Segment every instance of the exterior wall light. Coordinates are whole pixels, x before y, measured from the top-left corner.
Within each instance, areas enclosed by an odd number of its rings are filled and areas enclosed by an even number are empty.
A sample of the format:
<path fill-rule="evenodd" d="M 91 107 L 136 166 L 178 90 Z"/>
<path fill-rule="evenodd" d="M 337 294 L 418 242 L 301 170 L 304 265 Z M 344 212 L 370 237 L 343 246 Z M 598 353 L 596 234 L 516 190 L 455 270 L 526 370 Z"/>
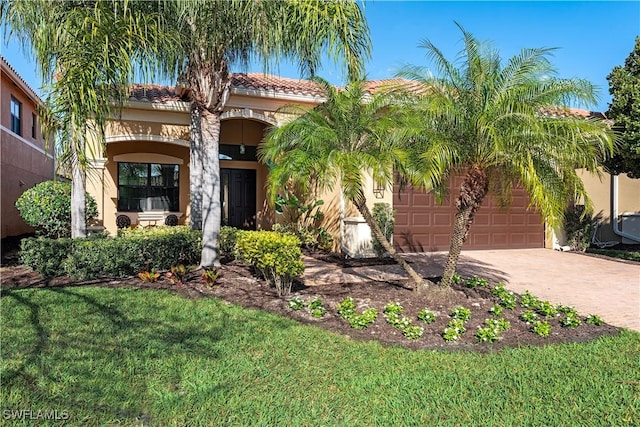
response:
<path fill-rule="evenodd" d="M 384 198 L 385 187 L 384 184 L 377 182 L 374 183 L 373 192 L 376 199 L 380 199 Z"/>

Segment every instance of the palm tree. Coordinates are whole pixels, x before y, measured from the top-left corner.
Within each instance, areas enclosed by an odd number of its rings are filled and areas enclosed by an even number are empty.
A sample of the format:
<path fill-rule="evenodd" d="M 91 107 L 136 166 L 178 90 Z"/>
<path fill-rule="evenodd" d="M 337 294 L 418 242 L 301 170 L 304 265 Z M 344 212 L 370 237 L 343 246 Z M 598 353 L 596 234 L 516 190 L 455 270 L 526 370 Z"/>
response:
<path fill-rule="evenodd" d="M 104 140 L 103 128 L 107 119 L 128 98 L 128 86 L 133 77 L 136 64 L 146 70 L 144 66 L 158 53 L 160 46 L 172 45 L 170 36 L 164 35 L 159 15 L 149 11 L 140 14 L 136 7 L 142 4 L 111 0 L 93 1 L 3 0 L 0 4 L 0 12 L 5 33 L 18 38 L 27 52 L 33 53 L 46 89 L 45 108 L 41 113 L 43 123 L 50 134 L 58 132 L 62 155 L 60 161 L 69 163 L 72 173 L 72 237 L 86 237 L 85 202 L 86 169 L 90 158 L 101 157 L 96 151 Z M 88 136 L 96 139 L 97 146 L 86 141 Z"/>
<path fill-rule="evenodd" d="M 597 120 L 563 116 L 564 107 L 572 103 L 590 104 L 595 102 L 593 85 L 582 79 L 555 79 L 556 72 L 548 58 L 553 49 L 526 49 L 503 64 L 497 51 L 479 41 L 458 25 L 463 35 L 464 48 L 459 56 L 460 64 L 450 62 L 437 47 L 427 40 L 421 44 L 435 65 L 436 76 L 419 67 L 408 67 L 401 75 L 421 82 L 426 89 L 414 105 L 415 116 L 420 118 L 420 144 L 416 144 L 417 160 L 411 180 L 416 185 L 443 191 L 451 174 L 464 174 L 455 202 L 457 210 L 441 286 L 451 285 L 460 252 L 476 213 L 487 194 L 492 190 L 505 205 L 510 199 L 510 191 L 516 185 L 521 184 L 529 194 L 532 203 L 551 226 L 561 225 L 568 203 L 576 197 L 590 203 L 575 168 L 583 168 L 597 172 L 600 159 L 611 154 L 613 147 L 612 135 L 605 123 Z"/>
<path fill-rule="evenodd" d="M 282 126 L 271 128 L 259 152 L 261 160 L 272 165 L 269 176 L 268 187 L 271 199 L 275 199 L 277 192 L 291 182 L 301 185 L 307 192 L 311 182 L 319 189 L 332 189 L 338 182 L 345 198 L 351 202 L 363 216 L 374 236 L 384 248 L 406 271 L 418 291 L 424 289 L 427 283 L 396 251 L 387 239 L 370 212 L 364 192 L 365 174 L 370 173 L 374 181 L 388 188 L 393 185 L 394 170 L 402 169 L 406 160 L 404 127 L 402 126 L 403 112 L 395 107 L 393 97 L 383 92 L 368 94 L 363 81 L 353 81 L 342 92 L 321 79 L 314 79 L 326 94 L 326 101 L 314 108 L 307 111 L 295 107 L 287 108 L 288 112 L 299 116 Z"/>
<path fill-rule="evenodd" d="M 251 59 L 261 60 L 266 70 L 274 63 L 283 58 L 298 61 L 302 73 L 313 74 L 325 53 L 335 60 L 342 58 L 350 75 L 357 75 L 361 70 L 363 61 L 369 54 L 369 41 L 368 30 L 361 10 L 355 2 L 345 0 L 309 1 L 182 0 L 162 2 L 163 11 L 173 20 L 180 38 L 180 52 L 168 61 L 169 69 L 179 69 L 179 82 L 190 91 L 192 104 L 191 165 L 190 173 L 193 227 L 197 228 L 201 220 L 203 234 L 202 267 L 209 268 L 218 264 L 217 241 L 221 223 L 219 159 L 219 139 L 222 114 L 230 93 L 231 80 L 230 67 L 235 66 L 246 68 Z"/>

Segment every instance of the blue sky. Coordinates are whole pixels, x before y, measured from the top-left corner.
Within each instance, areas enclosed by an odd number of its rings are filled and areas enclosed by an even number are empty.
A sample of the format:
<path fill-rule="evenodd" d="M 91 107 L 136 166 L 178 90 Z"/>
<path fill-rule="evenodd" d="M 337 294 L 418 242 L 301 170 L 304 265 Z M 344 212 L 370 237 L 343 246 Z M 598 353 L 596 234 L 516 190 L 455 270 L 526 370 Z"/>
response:
<path fill-rule="evenodd" d="M 606 112 L 610 99 L 606 77 L 614 66 L 622 64 L 633 48 L 635 37 L 640 36 L 640 1 L 611 2 L 581 1 L 557 2 L 546 1 L 526 2 L 466 2 L 388 1 L 372 0 L 365 3 L 365 13 L 370 27 L 373 47 L 372 56 L 366 67 L 368 79 L 391 78 L 405 64 L 428 66 L 423 49 L 418 47 L 421 41 L 429 39 L 450 59 L 454 60 L 461 47 L 461 35 L 454 23 L 455 20 L 479 39 L 491 41 L 505 59 L 517 54 L 521 48 L 544 47 L 557 47 L 552 60 L 560 77 L 574 77 L 585 78 L 599 87 L 600 101 L 589 109 Z M 15 43 L 2 44 L 2 54 L 34 89 L 39 93 L 40 82 L 35 73 L 35 65 L 27 59 Z M 344 78 L 338 67 L 328 64 L 317 73 L 334 84 L 344 84 Z M 281 64 L 276 73 L 288 77 L 299 77 L 296 67 L 289 64 Z M 259 66 L 250 71 L 262 71 Z"/>

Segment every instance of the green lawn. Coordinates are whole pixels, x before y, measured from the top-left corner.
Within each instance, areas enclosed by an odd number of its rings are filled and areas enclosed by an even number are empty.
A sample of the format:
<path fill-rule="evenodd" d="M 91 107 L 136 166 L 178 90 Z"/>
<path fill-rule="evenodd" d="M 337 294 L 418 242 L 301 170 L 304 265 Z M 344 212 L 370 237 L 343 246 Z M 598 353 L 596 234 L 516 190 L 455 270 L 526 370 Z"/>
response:
<path fill-rule="evenodd" d="M 1 398 L 4 422 L 16 410 L 53 411 L 69 416 L 69 425 L 100 425 L 205 426 L 220 425 L 283 426 L 518 425 L 631 425 L 640 423 L 640 334 L 628 332 L 587 344 L 514 349 L 487 355 L 456 352 L 409 351 L 370 343 L 360 343 L 268 313 L 243 309 L 216 299 L 187 300 L 164 291 L 70 287 L 60 289 L 3 291 L 1 301 Z M 26 425 L 48 425 L 40 420 L 28 421 Z"/>

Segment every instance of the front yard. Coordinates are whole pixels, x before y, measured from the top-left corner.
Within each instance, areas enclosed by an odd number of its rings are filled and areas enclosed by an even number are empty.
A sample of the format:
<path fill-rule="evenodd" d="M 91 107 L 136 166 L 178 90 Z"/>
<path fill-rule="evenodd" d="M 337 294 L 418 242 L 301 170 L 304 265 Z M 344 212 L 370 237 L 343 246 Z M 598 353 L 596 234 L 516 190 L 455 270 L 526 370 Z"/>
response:
<path fill-rule="evenodd" d="M 439 351 L 413 351 L 372 342 L 361 342 L 274 314 L 243 308 L 215 298 L 187 298 L 162 289 L 71 287 L 3 290 L 1 301 L 2 334 L 1 339 L 2 408 L 4 421 L 27 419 L 27 424 L 58 425 L 64 420 L 29 420 L 35 416 L 58 415 L 71 425 L 361 425 L 484 425 L 488 422 L 495 425 L 632 425 L 640 423 L 640 334 L 624 330 L 619 335 L 603 337 L 589 343 L 513 348 L 487 354 Z"/>

